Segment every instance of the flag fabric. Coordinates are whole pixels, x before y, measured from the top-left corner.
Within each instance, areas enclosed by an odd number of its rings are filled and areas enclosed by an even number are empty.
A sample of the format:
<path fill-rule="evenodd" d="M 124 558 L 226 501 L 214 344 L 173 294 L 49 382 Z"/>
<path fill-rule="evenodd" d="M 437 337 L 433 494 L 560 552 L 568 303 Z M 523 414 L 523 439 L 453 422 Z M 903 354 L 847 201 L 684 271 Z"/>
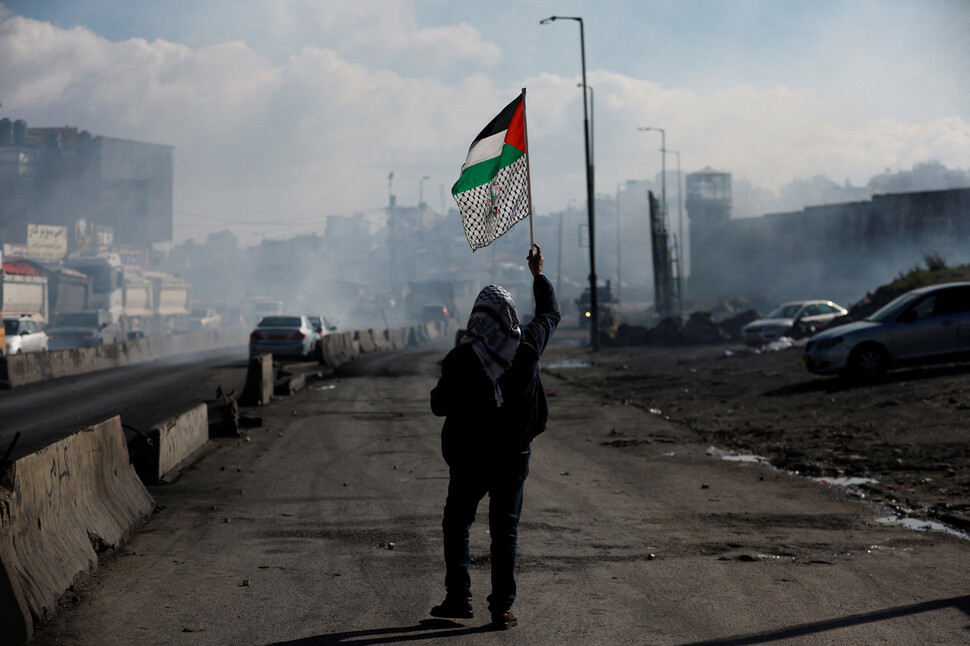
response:
<path fill-rule="evenodd" d="M 453 185 L 452 192 L 462 217 L 466 238 L 473 251 L 486 246 L 506 232 L 517 222 L 529 216 L 530 212 L 525 114 L 525 90 L 504 108 L 481 132 L 472 143 L 458 181 Z"/>

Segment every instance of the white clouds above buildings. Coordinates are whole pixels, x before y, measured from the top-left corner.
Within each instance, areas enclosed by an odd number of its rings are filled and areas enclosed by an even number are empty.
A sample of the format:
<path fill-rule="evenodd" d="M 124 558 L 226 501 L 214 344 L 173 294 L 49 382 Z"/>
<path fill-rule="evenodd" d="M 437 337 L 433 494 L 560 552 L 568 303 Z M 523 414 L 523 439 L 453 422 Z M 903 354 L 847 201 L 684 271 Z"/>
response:
<path fill-rule="evenodd" d="M 497 37 L 479 20 L 421 21 L 441 3 L 379 2 L 287 2 L 278 11 L 226 16 L 225 34 L 193 34 L 184 38 L 106 38 L 87 26 L 72 26 L 24 17 L 0 4 L 0 115 L 27 120 L 33 126 L 71 125 L 101 134 L 175 146 L 176 238 L 196 237 L 240 222 L 237 234 L 245 240 L 256 232 L 244 223 L 279 222 L 259 230 L 269 237 L 323 229 L 318 216 L 366 211 L 387 204 L 388 172 L 395 172 L 394 191 L 402 204 L 416 203 L 420 177 L 431 176 L 424 186 L 426 202 L 439 209 L 440 186 L 450 207 L 450 189 L 472 137 L 522 87 L 527 87 L 534 192 L 539 212 L 564 208 L 570 200 L 585 201 L 578 56 L 568 48 L 569 62 L 550 59 L 574 34 L 538 30 L 544 2 L 513 33 L 530 33 L 528 43 Z M 659 170 L 659 134 L 636 132 L 640 126 L 665 127 L 668 148 L 680 151 L 686 172 L 710 165 L 774 189 L 796 177 L 820 175 L 861 184 L 876 173 L 936 158 L 954 169 L 970 167 L 970 117 L 965 109 L 940 113 L 939 105 L 950 105 L 966 91 L 941 87 L 943 80 L 916 77 L 945 95 L 923 113 L 908 105 L 904 117 L 873 109 L 849 70 L 837 70 L 831 89 L 823 83 L 748 82 L 743 74 L 707 87 L 696 73 L 683 86 L 631 73 L 629 64 L 605 65 L 589 65 L 588 82 L 594 89 L 595 148 L 598 192 L 611 193 L 626 179 L 653 177 Z M 232 24 L 262 18 L 251 37 Z M 871 61 L 863 58 L 859 69 L 871 76 Z M 872 87 L 892 81 L 890 69 Z M 727 60 L 716 63 L 725 71 L 733 65 Z M 556 43 L 538 51 L 536 42 Z M 820 63 L 835 65 L 834 54 Z"/>

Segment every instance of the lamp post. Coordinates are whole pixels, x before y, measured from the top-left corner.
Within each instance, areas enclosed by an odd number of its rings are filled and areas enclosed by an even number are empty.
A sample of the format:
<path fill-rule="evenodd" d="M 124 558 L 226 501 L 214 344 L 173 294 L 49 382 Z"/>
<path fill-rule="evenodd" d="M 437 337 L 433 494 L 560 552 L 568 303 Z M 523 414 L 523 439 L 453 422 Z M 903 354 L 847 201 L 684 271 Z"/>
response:
<path fill-rule="evenodd" d="M 617 229 L 617 283 L 616 300 L 618 308 L 621 301 L 621 291 L 622 287 L 621 276 L 621 217 L 620 190 L 621 184 L 616 184 L 616 207 L 617 221 L 616 225 Z"/>
<path fill-rule="evenodd" d="M 590 122 L 589 135 L 590 157 L 590 163 L 595 166 L 595 115 L 594 86 L 588 86 L 589 94 L 589 110 Z M 580 82 L 576 87 L 583 87 Z"/>
<path fill-rule="evenodd" d="M 677 156 L 677 177 L 678 217 L 678 252 L 677 256 L 678 276 L 678 292 L 679 308 L 681 316 L 683 316 L 683 299 L 685 282 L 683 275 L 683 252 L 685 243 L 683 233 L 682 195 L 681 190 L 681 175 L 680 152 L 673 150 L 667 151 Z"/>
<path fill-rule="evenodd" d="M 586 78 L 585 45 L 584 40 L 584 25 L 582 17 L 572 17 L 552 16 L 539 22 L 542 24 L 548 24 L 557 20 L 573 20 L 579 22 L 580 32 L 584 120 L 584 134 L 586 167 L 590 270 L 589 278 L 590 286 L 590 311 L 591 315 L 590 326 L 590 344 L 593 350 L 598 350 L 598 311 L 597 282 L 595 270 L 595 230 L 594 226 L 595 216 L 594 170 L 593 166 L 586 92 L 587 85 Z"/>
<path fill-rule="evenodd" d="M 666 223 L 667 211 L 666 190 L 665 167 L 666 148 L 665 147 L 665 130 L 661 128 L 651 127 L 640 127 L 639 131 L 659 131 L 662 137 L 661 158 L 662 158 L 661 199 L 664 220 Z"/>

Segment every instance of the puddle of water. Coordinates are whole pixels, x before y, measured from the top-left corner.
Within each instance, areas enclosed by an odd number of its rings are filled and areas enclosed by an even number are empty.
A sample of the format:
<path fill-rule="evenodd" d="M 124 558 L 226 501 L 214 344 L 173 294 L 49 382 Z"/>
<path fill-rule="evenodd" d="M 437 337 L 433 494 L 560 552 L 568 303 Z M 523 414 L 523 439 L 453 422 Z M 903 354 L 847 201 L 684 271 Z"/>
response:
<path fill-rule="evenodd" d="M 966 540 L 970 540 L 970 536 L 966 533 L 956 530 L 938 522 L 918 519 L 893 516 L 888 516 L 875 519 L 878 524 L 901 526 L 916 531 L 937 531 L 952 535 Z"/>
<path fill-rule="evenodd" d="M 966 540 L 970 540 L 970 534 L 949 527 L 940 522 L 893 516 L 887 516 L 874 519 L 877 523 L 904 527 L 916 531 L 939 531 Z M 704 452 L 707 456 L 727 461 L 749 463 L 770 466 L 770 462 L 761 456 L 745 454 L 736 454 L 721 450 L 711 446 Z M 864 484 L 879 483 L 876 479 L 859 477 L 813 477 L 808 479 L 821 483 L 848 488 Z M 667 451 L 660 455 L 664 457 L 673 457 L 679 455 L 689 455 L 690 451 Z"/>
<path fill-rule="evenodd" d="M 590 363 L 579 360 L 569 359 L 543 366 L 548 369 L 578 368 L 583 367 L 591 367 Z"/>
<path fill-rule="evenodd" d="M 824 484 L 847 487 L 856 486 L 864 484 L 875 484 L 879 482 L 876 479 L 863 477 L 812 477 L 811 480 Z"/>
<path fill-rule="evenodd" d="M 768 460 L 760 456 L 749 454 L 737 454 L 717 449 L 712 446 L 707 449 L 706 454 L 709 456 L 726 461 L 733 462 L 751 463 L 760 464 L 769 464 Z"/>

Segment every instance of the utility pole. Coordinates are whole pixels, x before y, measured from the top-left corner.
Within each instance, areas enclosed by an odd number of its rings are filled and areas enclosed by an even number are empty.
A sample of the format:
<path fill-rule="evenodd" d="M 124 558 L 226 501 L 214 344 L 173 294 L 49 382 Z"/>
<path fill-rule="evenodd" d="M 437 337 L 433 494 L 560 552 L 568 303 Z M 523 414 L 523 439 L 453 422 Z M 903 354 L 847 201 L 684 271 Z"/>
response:
<path fill-rule="evenodd" d="M 590 268 L 589 278 L 590 288 L 590 311 L 591 315 L 590 328 L 590 345 L 593 350 L 598 350 L 598 315 L 597 280 L 595 270 L 595 201 L 594 170 L 592 158 L 590 126 L 588 112 L 584 30 L 584 25 L 582 17 L 572 17 L 552 16 L 541 21 L 540 24 L 546 24 L 559 20 L 573 20 L 579 23 L 580 31 L 582 74 L 584 121 L 584 135 L 586 168 L 588 225 Z"/>

